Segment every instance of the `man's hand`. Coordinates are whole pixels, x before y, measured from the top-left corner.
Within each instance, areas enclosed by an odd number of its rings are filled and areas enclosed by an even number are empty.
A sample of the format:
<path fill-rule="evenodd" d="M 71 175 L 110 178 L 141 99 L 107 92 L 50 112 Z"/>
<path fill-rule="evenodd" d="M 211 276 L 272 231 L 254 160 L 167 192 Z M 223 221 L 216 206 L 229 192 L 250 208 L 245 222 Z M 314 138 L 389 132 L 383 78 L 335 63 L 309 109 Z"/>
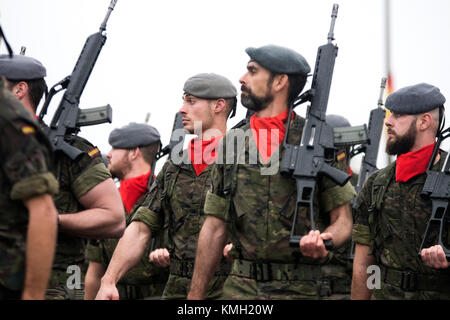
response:
<path fill-rule="evenodd" d="M 325 247 L 323 240 L 333 239 L 333 235 L 329 232 L 325 233 L 321 233 L 317 230 L 311 230 L 308 235 L 302 237 L 299 244 L 302 255 L 314 258 L 314 259 L 319 258 L 323 258 L 327 256 L 328 252 Z"/>
<path fill-rule="evenodd" d="M 168 267 L 170 264 L 170 255 L 167 249 L 163 248 L 159 248 L 161 249 L 156 249 L 150 253 L 149 257 L 149 261 L 156 265 L 160 267 Z"/>
<path fill-rule="evenodd" d="M 226 245 L 223 250 L 223 254 L 225 258 L 226 258 L 228 262 L 232 263 L 234 259 L 233 258 L 229 256 L 229 252 L 230 252 L 233 246 L 233 245 L 234 244 L 230 243 Z"/>
<path fill-rule="evenodd" d="M 102 283 L 100 288 L 96 296 L 95 300 L 119 300 L 119 294 L 117 289 L 115 285 L 114 284 L 109 282 L 107 283 L 102 280 Z"/>
<path fill-rule="evenodd" d="M 421 254 L 421 258 L 424 264 L 427 266 L 437 269 L 443 269 L 448 268 L 450 264 L 449 263 L 446 258 L 445 254 L 442 247 L 440 245 L 436 245 L 426 249 L 422 249 Z"/>

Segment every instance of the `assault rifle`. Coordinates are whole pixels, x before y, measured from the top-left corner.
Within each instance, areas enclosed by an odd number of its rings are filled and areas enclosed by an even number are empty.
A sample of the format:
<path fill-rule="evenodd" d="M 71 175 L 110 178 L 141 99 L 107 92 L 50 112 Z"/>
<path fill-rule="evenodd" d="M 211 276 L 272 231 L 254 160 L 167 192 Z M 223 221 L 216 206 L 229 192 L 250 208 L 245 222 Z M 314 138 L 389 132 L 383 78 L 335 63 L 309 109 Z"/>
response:
<path fill-rule="evenodd" d="M 44 123 L 43 119 L 47 112 L 50 103 L 53 96 L 62 90 L 66 89 L 59 105 L 53 117 L 49 127 L 45 129 L 54 151 L 62 151 L 74 161 L 82 152 L 65 141 L 65 136 L 73 134 L 77 134 L 82 126 L 94 125 L 112 121 L 112 110 L 110 105 L 100 107 L 81 110 L 79 107 L 80 98 L 102 48 L 106 40 L 106 24 L 117 0 L 111 0 L 106 16 L 100 27 L 99 31 L 88 37 L 81 52 L 71 75 L 65 78 L 53 86 L 47 96 L 38 118 L 40 123 Z"/>
<path fill-rule="evenodd" d="M 350 157 L 352 157 L 364 151 L 364 154 L 361 164 L 360 172 L 355 190 L 358 195 L 369 175 L 377 169 L 376 165 L 378 154 L 380 141 L 384 124 L 385 115 L 386 111 L 383 107 L 383 97 L 387 79 L 384 76 L 381 81 L 378 103 L 378 107 L 370 111 L 368 135 L 369 141 L 367 144 L 363 145 L 359 148 L 352 151 Z M 352 241 L 349 256 L 350 261 L 354 259 L 354 255 L 355 243 Z M 352 200 L 352 208 L 354 208 L 356 204 L 355 200 Z"/>
<path fill-rule="evenodd" d="M 158 152 L 156 156 L 156 160 L 158 160 L 168 154 L 169 154 L 169 159 L 172 159 L 172 152 L 177 145 L 181 144 L 181 146 L 183 146 L 185 137 L 185 133 L 184 128 L 182 121 L 182 114 L 178 112 L 177 111 L 174 121 L 171 135 L 170 140 L 168 145 L 167 145 Z M 181 148 L 180 152 L 183 149 Z"/>
<path fill-rule="evenodd" d="M 332 43 L 334 39 L 334 26 L 338 10 L 338 4 L 333 5 L 331 26 L 328 35 L 328 43 L 319 47 L 318 49 L 311 89 L 303 94 L 291 104 L 283 144 L 285 151 L 281 162 L 280 173 L 290 174 L 296 179 L 297 191 L 296 205 L 289 242 L 290 246 L 298 248 L 302 236 L 296 234 L 295 229 L 299 206 L 309 209 L 311 229 L 315 231 L 313 200 L 314 192 L 318 178 L 323 175 L 329 177 L 339 185 L 343 186 L 351 178 L 348 174 L 331 166 L 330 162 L 334 161 L 335 152 L 332 127 L 326 123 L 326 112 L 335 61 L 337 55 L 338 47 Z M 310 100 L 306 115 L 306 119 L 300 144 L 292 145 L 287 143 L 288 131 L 293 109 L 300 104 Z M 333 247 L 332 240 L 325 240 L 325 245 L 328 250 Z"/>
<path fill-rule="evenodd" d="M 422 249 L 431 247 L 436 244 L 440 245 L 443 248 L 447 261 L 450 261 L 450 249 L 446 246 L 444 242 L 450 240 L 447 238 L 448 230 L 448 224 L 450 220 L 448 208 L 450 199 L 450 152 L 448 153 L 441 171 L 436 171 L 432 170 L 439 148 L 443 140 L 444 140 L 450 136 L 450 128 L 448 128 L 438 135 L 438 139 L 433 151 L 430 161 L 427 168 L 427 176 L 421 195 L 430 199 L 432 203 L 432 211 L 431 216 L 426 228 L 425 234 L 418 253 L 420 258 Z"/>

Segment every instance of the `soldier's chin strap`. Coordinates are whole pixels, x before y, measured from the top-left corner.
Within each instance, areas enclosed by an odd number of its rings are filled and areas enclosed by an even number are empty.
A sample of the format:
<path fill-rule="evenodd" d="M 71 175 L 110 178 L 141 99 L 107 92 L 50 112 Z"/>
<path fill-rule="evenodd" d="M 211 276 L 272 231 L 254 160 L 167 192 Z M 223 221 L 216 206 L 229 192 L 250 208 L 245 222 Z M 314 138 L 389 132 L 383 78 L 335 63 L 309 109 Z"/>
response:
<path fill-rule="evenodd" d="M 4 41 L 8 51 L 8 53 L 11 59 L 13 56 L 13 51 L 7 40 L 1 27 L 0 25 L 0 42 L 2 37 Z"/>

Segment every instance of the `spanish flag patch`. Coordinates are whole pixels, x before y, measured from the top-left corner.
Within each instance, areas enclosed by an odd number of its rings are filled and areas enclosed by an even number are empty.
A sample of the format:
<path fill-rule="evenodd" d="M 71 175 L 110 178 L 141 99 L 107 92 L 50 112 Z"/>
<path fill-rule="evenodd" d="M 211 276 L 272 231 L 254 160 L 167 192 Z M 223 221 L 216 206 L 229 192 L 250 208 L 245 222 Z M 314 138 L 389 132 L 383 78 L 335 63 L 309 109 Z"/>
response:
<path fill-rule="evenodd" d="M 91 158 L 92 158 L 101 152 L 99 150 L 96 146 L 95 148 L 89 151 L 88 154 Z"/>
<path fill-rule="evenodd" d="M 26 125 L 21 128 L 21 129 L 23 133 L 27 135 L 32 134 L 36 133 L 35 132 L 35 128 L 31 126 Z"/>
<path fill-rule="evenodd" d="M 342 152 L 337 155 L 337 160 L 340 161 L 344 160 L 346 157 L 346 156 L 345 152 Z"/>

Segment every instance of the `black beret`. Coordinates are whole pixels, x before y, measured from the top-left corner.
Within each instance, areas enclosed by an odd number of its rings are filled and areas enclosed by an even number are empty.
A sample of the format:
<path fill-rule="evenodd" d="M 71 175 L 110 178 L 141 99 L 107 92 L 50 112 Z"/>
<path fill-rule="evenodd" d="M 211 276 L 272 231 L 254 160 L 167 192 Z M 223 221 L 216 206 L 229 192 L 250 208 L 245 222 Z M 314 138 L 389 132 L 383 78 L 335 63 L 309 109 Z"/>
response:
<path fill-rule="evenodd" d="M 160 139 L 160 135 L 157 129 L 152 126 L 142 123 L 137 123 L 133 122 L 123 127 L 115 129 L 110 133 L 108 141 L 110 145 L 114 148 L 119 149 L 132 149 L 138 147 L 144 147 L 159 141 Z"/>
<path fill-rule="evenodd" d="M 329 114 L 331 115 L 326 115 L 326 123 L 330 125 L 333 128 L 346 127 L 350 127 L 351 125 L 349 121 L 344 117 L 339 115 Z"/>
<path fill-rule="evenodd" d="M 405 114 L 418 114 L 430 111 L 443 105 L 446 101 L 445 97 L 441 94 L 439 89 L 436 87 L 426 83 L 421 83 L 415 85 L 402 88 L 391 94 L 387 98 L 385 104 L 386 108 L 390 111 Z"/>
<path fill-rule="evenodd" d="M 290 74 L 300 74 L 307 75 L 311 70 L 309 64 L 303 56 L 291 49 L 275 45 L 267 45 L 257 48 L 250 47 L 245 50 L 251 59 L 255 61 L 265 68 L 275 73 Z"/>
<path fill-rule="evenodd" d="M 42 63 L 35 59 L 27 56 L 21 55 L 15 55 L 11 58 L 6 54 L 2 54 L 0 57 L 0 75 L 8 79 L 15 80 L 28 80 L 44 78 L 46 75 L 46 68 L 42 64 Z"/>
<path fill-rule="evenodd" d="M 234 85 L 226 78 L 220 75 L 212 73 L 202 73 L 194 76 L 188 79 L 185 83 L 183 89 L 185 93 L 199 98 L 206 99 L 233 98 L 237 96 L 237 91 Z"/>

